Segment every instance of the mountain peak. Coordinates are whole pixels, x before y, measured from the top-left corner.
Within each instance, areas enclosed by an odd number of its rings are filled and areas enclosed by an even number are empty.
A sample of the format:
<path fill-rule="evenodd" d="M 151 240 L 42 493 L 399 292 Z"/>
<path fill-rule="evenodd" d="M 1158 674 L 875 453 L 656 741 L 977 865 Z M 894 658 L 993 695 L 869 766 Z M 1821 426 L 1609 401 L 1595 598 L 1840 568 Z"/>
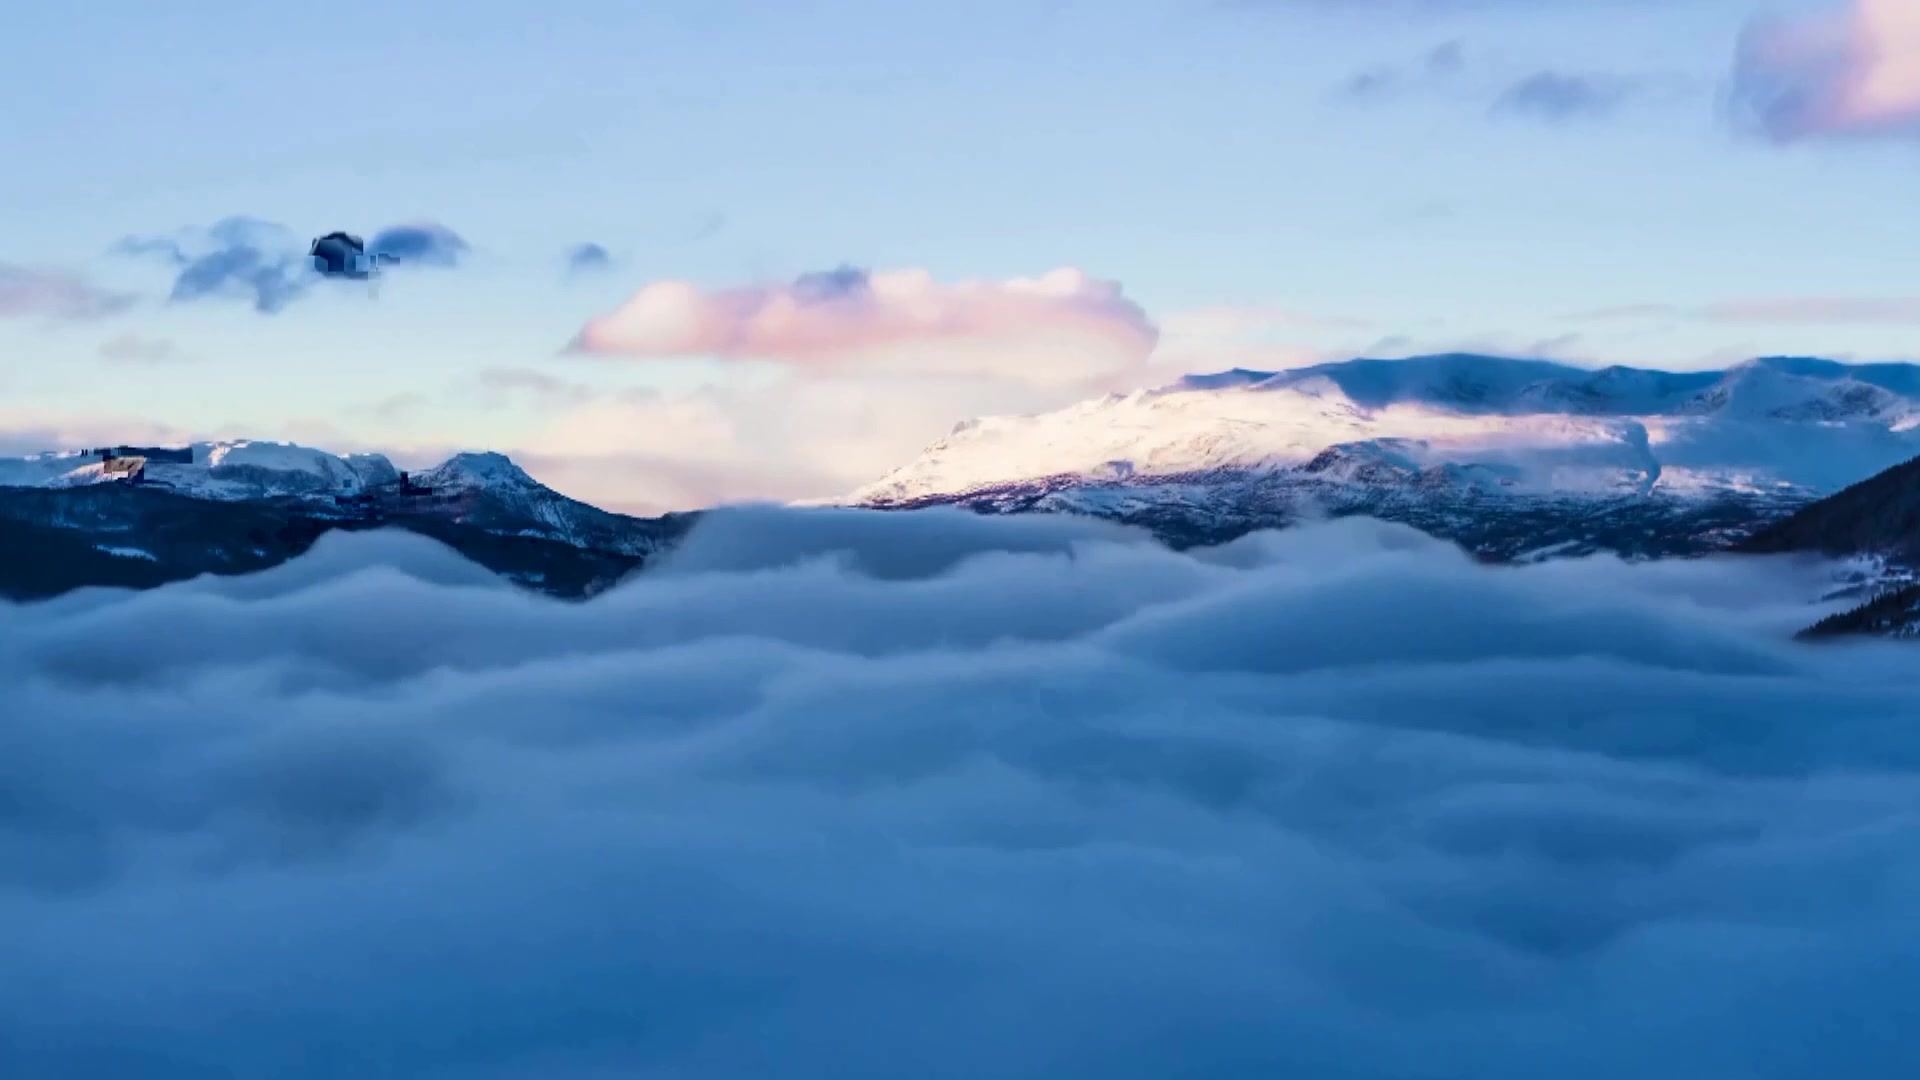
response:
<path fill-rule="evenodd" d="M 497 452 L 459 452 L 432 469 L 418 475 L 421 482 L 436 488 L 533 488 L 541 485 L 505 455 Z"/>

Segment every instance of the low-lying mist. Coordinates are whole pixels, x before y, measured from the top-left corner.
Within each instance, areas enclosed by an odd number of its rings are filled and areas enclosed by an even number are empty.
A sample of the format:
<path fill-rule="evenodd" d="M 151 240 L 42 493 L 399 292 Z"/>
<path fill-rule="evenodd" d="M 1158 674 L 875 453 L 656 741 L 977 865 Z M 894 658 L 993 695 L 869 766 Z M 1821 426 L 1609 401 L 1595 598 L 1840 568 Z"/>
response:
<path fill-rule="evenodd" d="M 0 1074 L 11 1078 L 1296 1077 L 1324 1080 L 1911 1077 L 1920 1067 L 1920 653 L 1902 645 L 1796 646 L 1823 571 L 1776 561 L 1575 562 L 1493 569 L 1417 532 L 1351 518 L 1180 555 L 1124 530 L 1064 519 L 743 510 L 710 515 L 672 558 L 590 603 L 569 605 L 516 590 L 418 536 L 330 534 L 307 557 L 260 575 L 0 608 Z"/>

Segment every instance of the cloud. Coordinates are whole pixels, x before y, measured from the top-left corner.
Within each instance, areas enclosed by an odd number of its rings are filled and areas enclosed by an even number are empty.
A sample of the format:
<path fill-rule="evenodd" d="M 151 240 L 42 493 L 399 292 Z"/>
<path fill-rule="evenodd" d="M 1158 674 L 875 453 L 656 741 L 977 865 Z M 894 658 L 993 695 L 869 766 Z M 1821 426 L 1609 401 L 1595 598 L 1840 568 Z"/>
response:
<path fill-rule="evenodd" d="M 168 235 L 126 237 L 115 248 L 122 254 L 160 258 L 178 267 L 169 298 L 174 302 L 190 302 L 222 297 L 249 297 L 256 312 L 274 315 L 310 293 L 315 285 L 331 276 L 351 279 L 359 274 L 324 275 L 308 252 L 310 241 L 283 224 L 237 215 L 204 227 L 189 227 Z M 390 227 L 376 235 L 368 251 L 400 265 L 454 266 L 467 249 L 466 242 L 442 225 L 422 224 Z"/>
<path fill-rule="evenodd" d="M 60 271 L 0 263 L 0 318 L 21 318 L 36 317 L 65 321 L 90 321 L 118 314 L 137 304 L 137 298 L 129 294 L 104 289 L 75 274 Z"/>
<path fill-rule="evenodd" d="M 630 391 L 584 395 L 565 382 L 546 390 L 521 380 L 516 392 L 556 410 L 542 429 L 519 441 L 514 457 L 542 463 L 536 474 L 554 487 L 595 504 L 652 513 L 747 499 L 833 498 L 873 481 L 950 431 L 958 417 L 1036 411 L 1061 405 L 1059 392 L 1015 383 L 869 373 L 857 378 L 784 379 L 709 386 L 682 392 Z"/>
<path fill-rule="evenodd" d="M 364 412 L 383 422 L 392 423 L 400 422 L 416 415 L 433 403 L 430 398 L 417 392 L 403 391 L 377 400 L 364 407 Z"/>
<path fill-rule="evenodd" d="M 1515 72 L 1510 65 L 1481 56 L 1470 56 L 1463 42 L 1451 41 L 1435 47 L 1411 62 L 1377 66 L 1354 74 L 1335 88 L 1334 100 L 1355 104 L 1369 104 L 1418 96 L 1439 97 L 1485 104 L 1490 115 L 1520 117 L 1556 123 L 1607 116 L 1632 99 L 1643 96 L 1682 97 L 1687 91 L 1674 79 L 1645 79 L 1612 74 L 1567 72 L 1551 69 Z"/>
<path fill-rule="evenodd" d="M 21 456 L 48 451 L 124 443 L 151 445 L 167 445 L 190 441 L 194 436 L 187 430 L 155 422 L 139 415 L 119 413 L 63 414 L 15 396 L 11 402 L 0 400 L 0 456 Z"/>
<path fill-rule="evenodd" d="M 570 274 L 590 273 L 606 270 L 611 266 L 611 255 L 605 247 L 599 244 L 589 242 L 575 245 L 566 252 L 565 259 L 566 268 Z"/>
<path fill-rule="evenodd" d="M 1633 85 L 1625 80 L 1606 77 L 1541 71 L 1515 83 L 1502 93 L 1493 106 L 1494 112 L 1556 122 L 1569 121 L 1604 116 L 1612 113 L 1632 95 Z"/>
<path fill-rule="evenodd" d="M 146 337 L 133 334 L 123 334 L 103 342 L 97 351 L 101 359 L 110 363 L 126 365 L 169 365 L 189 362 L 190 358 L 183 354 L 172 340 Z"/>
<path fill-rule="evenodd" d="M 470 246 L 461 236 L 443 225 L 428 222 L 389 227 L 376 234 L 368 246 L 369 254 L 406 265 L 453 267 L 469 252 Z"/>
<path fill-rule="evenodd" d="M 1183 374 L 1211 373 L 1235 368 L 1265 371 L 1275 371 L 1321 363 L 1353 355 L 1363 338 L 1354 335 L 1374 328 L 1368 321 L 1255 306 L 1215 306 L 1177 311 L 1160 320 L 1161 338 L 1153 358 L 1151 379 L 1117 380 L 1111 389 L 1121 391 L 1137 388 L 1142 382 L 1169 381 Z"/>
<path fill-rule="evenodd" d="M 549 373 L 532 368 L 498 367 L 483 370 L 477 378 L 480 390 L 498 396 L 512 396 L 544 407 L 584 404 L 594 398 L 594 391 L 589 387 L 571 382 Z"/>
<path fill-rule="evenodd" d="M 1680 320 L 1742 325 L 1866 325 L 1920 325 L 1920 297 L 1780 297 L 1725 301 L 1692 307 L 1662 304 L 1623 305 L 1575 313 L 1567 317 L 1573 321 Z"/>
<path fill-rule="evenodd" d="M 1920 857 L 1910 839 L 1920 796 L 1911 655 L 1900 647 L 1795 648 L 1783 639 L 1817 577 L 1772 562 L 1580 563 L 1493 570 L 1409 531 L 1349 520 L 1184 556 L 1072 519 L 741 512 L 710 517 L 676 558 L 585 605 L 519 594 L 417 536 L 337 535 L 277 572 L 0 609 L 0 684 L 8 688 L 0 843 L 0 1072 L 14 1076 L 545 1077 L 670 1076 L 899 1077 L 1068 1076 L 1526 1077 L 1899 1075 L 1920 1047 L 1904 1017 L 1920 984 Z"/>
<path fill-rule="evenodd" d="M 1781 143 L 1828 137 L 1920 137 L 1920 7 L 1907 0 L 1851 0 L 1823 11 L 1791 18 L 1771 17 L 1754 20 L 1740 38 L 1732 81 L 1731 102 L 1736 122 L 1748 130 Z"/>
<path fill-rule="evenodd" d="M 558 410 L 545 428 L 511 448 L 517 458 L 539 459 L 542 479 L 587 501 L 645 512 L 754 498 L 791 500 L 837 497 L 869 483 L 951 432 L 957 419 L 1050 411 L 1087 398 L 1168 384 L 1189 373 L 1239 367 L 1274 371 L 1353 355 L 1377 333 L 1363 321 L 1249 304 L 1171 312 L 1156 330 L 1151 354 L 1139 355 L 1146 342 L 1128 339 L 1120 349 L 1087 332 L 1074 337 L 1040 325 L 1062 321 L 1057 312 L 1043 307 L 1033 320 L 994 328 L 1006 343 L 998 354 L 987 342 L 903 342 L 864 356 L 786 362 L 767 378 L 717 380 L 714 385 L 677 392 L 591 391 L 556 374 L 519 372 L 488 377 L 481 391 Z M 846 268 L 802 277 L 782 290 L 793 302 L 863 311 L 875 305 L 873 277 Z M 1123 328 L 1150 327 L 1124 302 L 1113 314 Z"/>
<path fill-rule="evenodd" d="M 219 296 L 251 297 L 256 312 L 275 314 L 306 293 L 316 276 L 305 257 L 305 249 L 292 231 L 280 224 L 243 216 L 232 216 L 205 227 L 182 229 L 171 235 L 127 237 L 116 246 L 123 254 L 156 256 L 172 263 L 178 268 L 169 299 L 174 302 L 188 302 Z"/>
<path fill-rule="evenodd" d="M 1456 40 L 1436 46 L 1411 63 L 1377 66 L 1357 73 L 1336 87 L 1336 97 L 1350 102 L 1373 102 L 1412 93 L 1438 90 L 1453 85 L 1467 69 L 1464 45 Z"/>
<path fill-rule="evenodd" d="M 1140 365 L 1153 350 L 1158 333 L 1139 306 L 1124 296 L 1120 286 L 1065 267 L 1037 278 L 939 283 L 925 270 L 869 271 L 846 267 L 802 275 L 790 283 L 707 290 L 686 281 L 648 283 L 616 311 L 590 321 L 569 347 L 577 353 L 653 358 L 698 356 L 764 361 L 817 369 L 867 365 L 949 374 L 988 372 L 1000 377 L 1054 385 L 1082 381 Z"/>

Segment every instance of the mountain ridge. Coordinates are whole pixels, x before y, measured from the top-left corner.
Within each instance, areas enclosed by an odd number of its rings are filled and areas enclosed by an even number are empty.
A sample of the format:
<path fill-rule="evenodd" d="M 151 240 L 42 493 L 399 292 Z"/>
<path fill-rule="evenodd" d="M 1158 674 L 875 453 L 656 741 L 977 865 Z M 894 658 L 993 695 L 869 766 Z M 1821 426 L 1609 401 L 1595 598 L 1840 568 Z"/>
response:
<path fill-rule="evenodd" d="M 648 562 L 682 536 L 697 514 L 639 518 L 609 512 L 554 492 L 498 452 L 462 452 L 418 474 L 398 471 L 383 454 L 339 455 L 291 443 L 235 440 L 173 447 L 113 447 L 0 460 L 0 542 L 29 556 L 0 567 L 0 595 L 32 600 L 84 585 L 143 587 L 207 573 L 246 573 L 299 556 L 326 532 L 394 528 L 432 537 L 517 584 L 564 598 L 592 595 Z"/>
<path fill-rule="evenodd" d="M 1920 365 L 1849 365 L 1810 358 L 1762 358 L 1719 371 L 1677 373 L 1629 367 L 1580 368 L 1551 361 L 1445 354 L 1401 360 L 1360 359 L 1282 372 L 1246 370 L 1185 377 L 1162 387 L 1082 401 L 1048 413 L 966 420 L 906 464 L 838 501 L 884 510 L 955 504 L 986 513 L 1061 511 L 1144 525 L 1172 543 L 1214 542 L 1320 515 L 1369 514 L 1410 524 L 1461 543 L 1487 558 L 1512 559 L 1543 548 L 1575 555 L 1607 550 L 1633 558 L 1699 554 L 1738 542 L 1766 524 L 1896 461 L 1920 454 Z"/>

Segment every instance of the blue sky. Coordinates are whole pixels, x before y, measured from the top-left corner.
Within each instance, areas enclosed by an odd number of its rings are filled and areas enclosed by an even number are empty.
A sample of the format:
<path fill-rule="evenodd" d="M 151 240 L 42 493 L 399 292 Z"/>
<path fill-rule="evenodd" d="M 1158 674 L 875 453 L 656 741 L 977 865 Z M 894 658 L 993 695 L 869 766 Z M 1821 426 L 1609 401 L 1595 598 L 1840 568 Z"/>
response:
<path fill-rule="evenodd" d="M 973 410 L 1027 410 L 1064 403 L 1087 389 L 915 366 L 927 343 L 893 337 L 854 367 L 791 362 L 778 343 L 672 356 L 672 346 L 562 354 L 581 329 L 662 280 L 732 297 L 832 267 L 924 270 L 936 284 L 1004 282 L 1069 267 L 1116 286 L 1159 332 L 1158 349 L 1101 367 L 1105 383 L 1151 384 L 1186 369 L 1470 347 L 1583 361 L 1700 368 L 1766 352 L 1909 359 L 1920 318 L 1920 214 L 1912 197 L 1920 149 L 1905 111 L 1837 111 L 1817 125 L 1757 131 L 1735 119 L 1745 41 L 1777 15 L 1790 29 L 1830 15 L 1896 41 L 1892 0 L 1599 0 L 1589 3 L 1500 0 L 981 0 L 963 6 L 848 0 L 278 5 L 98 0 L 80 11 L 39 4 L 11 16 L 0 50 L 10 166 L 0 172 L 0 266 L 126 301 L 110 311 L 52 312 L 0 299 L 0 436 L 14 447 L 150 428 L 180 437 L 242 434 L 425 456 L 461 446 L 506 448 L 565 491 L 635 509 L 728 497 L 830 495 L 898 462 Z M 170 235 L 240 214 L 283 224 L 299 237 L 434 221 L 471 245 L 454 269 L 401 267 L 369 291 L 344 283 L 265 315 L 237 296 L 168 302 L 175 265 L 112 252 L 125 237 Z M 954 320 L 1017 352 L 999 315 L 965 300 Z M 604 247 L 608 265 L 568 274 L 566 253 L 584 242 Z M 1531 80 L 1533 109 L 1497 107 Z"/>

